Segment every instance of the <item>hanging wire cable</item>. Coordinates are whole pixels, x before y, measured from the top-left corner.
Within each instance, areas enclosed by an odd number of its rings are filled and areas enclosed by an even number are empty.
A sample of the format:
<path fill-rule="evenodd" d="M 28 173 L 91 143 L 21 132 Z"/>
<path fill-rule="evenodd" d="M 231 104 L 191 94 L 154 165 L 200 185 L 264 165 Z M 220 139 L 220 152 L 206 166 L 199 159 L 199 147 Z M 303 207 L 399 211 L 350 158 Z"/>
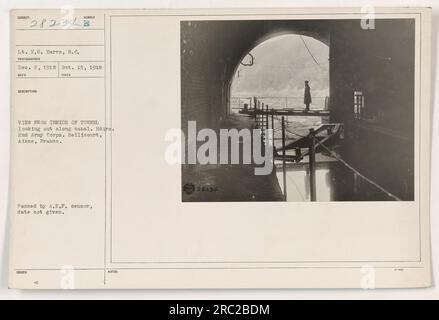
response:
<path fill-rule="evenodd" d="M 288 129 L 288 128 L 289 127 L 285 128 L 285 131 L 289 133 L 298 137 L 303 138 L 307 136 L 301 135 Z M 275 119 L 280 120 L 281 120 L 281 117 L 275 116 Z"/>
<path fill-rule="evenodd" d="M 301 35 L 300 34 L 300 39 L 301 39 L 305 47 L 312 58 L 317 65 L 320 66 L 320 65 L 311 52 L 306 43 Z"/>
<path fill-rule="evenodd" d="M 286 127 L 285 131 L 291 134 L 300 138 L 304 138 L 307 136 L 301 135 L 296 133 L 291 131 L 292 130 L 288 130 Z"/>
<path fill-rule="evenodd" d="M 317 144 L 322 147 L 327 151 L 328 151 L 330 155 L 339 161 L 349 169 L 353 171 L 356 174 L 383 192 L 389 197 L 397 201 L 401 201 L 401 199 L 391 193 L 370 179 L 366 177 L 359 172 L 340 157 L 338 154 L 331 150 L 322 143 Z"/>
<path fill-rule="evenodd" d="M 321 68 L 326 70 L 326 68 L 325 68 L 318 63 L 318 62 L 311 52 L 305 41 L 302 36 L 301 34 L 300 37 L 300 38 L 302 41 L 309 54 L 317 65 Z"/>

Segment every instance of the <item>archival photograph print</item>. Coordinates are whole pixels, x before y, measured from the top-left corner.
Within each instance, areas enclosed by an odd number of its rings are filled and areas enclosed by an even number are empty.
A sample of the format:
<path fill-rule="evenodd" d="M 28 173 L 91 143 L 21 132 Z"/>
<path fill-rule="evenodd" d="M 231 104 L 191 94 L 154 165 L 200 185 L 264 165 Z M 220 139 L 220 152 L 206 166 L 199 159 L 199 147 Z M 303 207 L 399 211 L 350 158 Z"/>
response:
<path fill-rule="evenodd" d="M 274 20 L 182 21 L 180 25 L 181 49 L 181 84 L 182 202 L 237 201 L 414 201 L 415 20 L 411 19 L 341 20 Z"/>

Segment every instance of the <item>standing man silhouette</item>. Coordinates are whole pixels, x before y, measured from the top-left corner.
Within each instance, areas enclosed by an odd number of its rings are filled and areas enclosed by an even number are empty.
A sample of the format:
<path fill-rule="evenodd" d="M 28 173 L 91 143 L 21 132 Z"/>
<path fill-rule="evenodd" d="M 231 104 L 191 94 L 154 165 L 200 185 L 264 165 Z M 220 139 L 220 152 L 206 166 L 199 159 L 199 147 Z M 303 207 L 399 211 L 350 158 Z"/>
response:
<path fill-rule="evenodd" d="M 309 85 L 309 81 L 307 79 L 305 82 L 304 99 L 304 103 L 306 107 L 305 112 L 308 112 L 310 110 L 309 107 L 312 101 L 311 96 L 311 90 Z"/>

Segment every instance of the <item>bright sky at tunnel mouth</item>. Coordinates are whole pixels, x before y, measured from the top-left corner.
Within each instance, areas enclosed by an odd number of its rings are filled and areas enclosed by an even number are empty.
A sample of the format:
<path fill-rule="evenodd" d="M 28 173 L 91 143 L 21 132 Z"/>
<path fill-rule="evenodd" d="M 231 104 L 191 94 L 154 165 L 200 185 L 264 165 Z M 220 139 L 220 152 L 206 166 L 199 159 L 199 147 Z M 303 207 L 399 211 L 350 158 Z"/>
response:
<path fill-rule="evenodd" d="M 249 52 L 254 56 L 254 64 L 251 66 L 245 66 L 241 64 L 236 70 L 232 84 L 232 96 L 303 96 L 304 85 L 304 81 L 308 80 L 310 84 L 313 96 L 318 97 L 324 97 L 329 95 L 329 47 L 322 42 L 311 37 L 294 34 L 288 34 L 271 38 L 263 42 Z M 242 62 L 248 63 L 251 57 L 247 55 Z"/>

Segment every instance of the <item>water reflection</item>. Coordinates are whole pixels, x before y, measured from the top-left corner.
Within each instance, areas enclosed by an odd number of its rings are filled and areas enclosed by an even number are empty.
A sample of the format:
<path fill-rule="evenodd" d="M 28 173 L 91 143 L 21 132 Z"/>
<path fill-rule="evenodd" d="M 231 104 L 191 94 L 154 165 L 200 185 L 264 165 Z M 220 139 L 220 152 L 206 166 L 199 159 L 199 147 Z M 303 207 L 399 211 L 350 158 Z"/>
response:
<path fill-rule="evenodd" d="M 394 200 L 385 193 L 375 187 L 365 180 L 360 176 L 337 160 L 321 152 L 316 154 L 316 195 L 317 201 L 385 201 Z M 309 167 L 308 158 L 306 157 L 299 163 L 286 162 L 286 185 L 287 201 L 310 201 L 310 190 Z M 316 128 L 321 124 L 330 122 L 328 117 L 296 116 L 285 117 L 286 133 L 286 143 L 290 143 L 307 135 L 310 128 Z M 273 122 L 274 134 L 274 144 L 277 150 L 282 147 L 281 117 L 275 117 Z M 283 191 L 283 176 L 282 161 L 279 160 L 275 161 L 277 178 Z M 294 155 L 294 150 L 287 150 L 286 155 Z M 302 149 L 303 154 L 307 149 Z"/>
<path fill-rule="evenodd" d="M 328 159 L 316 163 L 316 193 L 317 201 L 388 201 L 392 199 L 347 168 L 342 164 L 335 160 Z M 304 163 L 286 163 L 286 186 L 287 202 L 310 201 L 309 169 L 309 165 L 305 157 Z M 276 161 L 276 174 L 280 185 L 283 191 L 283 173 L 281 161 Z"/>
<path fill-rule="evenodd" d="M 286 181 L 287 201 L 310 201 L 309 167 L 308 164 L 287 164 L 287 177 Z M 331 186 L 328 180 L 330 172 L 328 164 L 319 164 L 316 170 L 316 181 L 317 201 L 331 201 Z M 277 177 L 281 187 L 284 191 L 282 164 L 281 162 L 277 163 Z"/>

